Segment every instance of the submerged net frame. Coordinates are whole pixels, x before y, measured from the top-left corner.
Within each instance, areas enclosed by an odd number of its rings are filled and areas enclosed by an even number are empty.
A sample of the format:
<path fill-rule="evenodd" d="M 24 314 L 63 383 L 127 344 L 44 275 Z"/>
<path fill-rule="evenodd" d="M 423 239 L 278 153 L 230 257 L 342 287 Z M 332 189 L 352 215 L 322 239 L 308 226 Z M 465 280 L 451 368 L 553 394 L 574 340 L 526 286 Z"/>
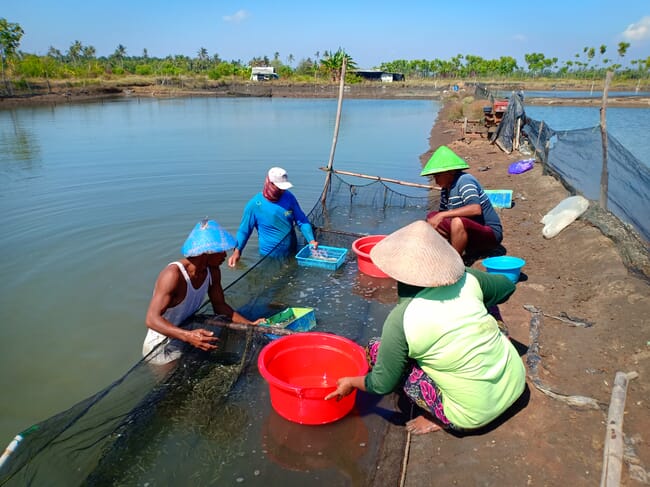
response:
<path fill-rule="evenodd" d="M 249 476 L 272 475 L 275 481 L 327 481 L 340 485 L 343 480 L 358 485 L 370 484 L 374 478 L 386 426 L 385 411 L 367 397 L 358 398 L 356 411 L 336 424 L 301 428 L 282 419 L 270 408 L 266 384 L 257 371 L 256 356 L 270 338 L 260 333 L 244 332 L 216 327 L 212 329 L 221 339 L 218 352 L 187 350 L 176 364 L 168 369 L 153 367 L 143 358 L 115 382 L 93 396 L 17 435 L 17 447 L 0 468 L 0 485 L 134 485 L 191 482 L 200 486 L 228 482 Z M 295 259 L 263 258 L 225 289 L 226 298 L 231 305 L 247 316 L 269 316 L 288 306 L 314 307 L 318 331 L 332 332 L 363 344 L 380 333 L 383 321 L 396 302 L 395 281 L 372 278 L 358 272 L 355 253 L 349 251 L 344 265 L 335 271 L 298 266 Z M 405 188 L 379 180 L 372 181 L 330 173 L 326 204 L 317 203 L 308 215 L 321 245 L 350 248 L 354 240 L 365 234 L 386 234 L 422 217 L 438 203 L 426 188 Z M 210 327 L 188 319 L 187 327 Z M 208 302 L 197 313 L 212 311 Z M 312 444 L 318 444 L 321 451 L 308 451 Z M 296 452 L 297 443 L 306 451 Z"/>

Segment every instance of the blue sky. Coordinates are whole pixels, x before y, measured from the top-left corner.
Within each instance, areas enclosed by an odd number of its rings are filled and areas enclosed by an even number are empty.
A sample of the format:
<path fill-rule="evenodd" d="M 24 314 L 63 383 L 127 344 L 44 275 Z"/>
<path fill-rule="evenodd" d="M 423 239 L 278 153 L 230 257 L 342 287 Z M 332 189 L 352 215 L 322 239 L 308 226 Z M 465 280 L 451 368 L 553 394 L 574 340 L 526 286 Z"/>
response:
<path fill-rule="evenodd" d="M 120 43 L 126 47 L 127 55 L 141 55 L 146 47 L 150 56 L 162 57 L 177 54 L 195 57 L 202 46 L 211 55 L 218 54 L 222 60 L 240 60 L 245 63 L 254 57 L 273 56 L 277 51 L 284 63 L 291 54 L 295 61 L 343 48 L 361 68 L 372 68 L 385 61 L 400 59 L 449 59 L 458 54 L 472 54 L 488 59 L 511 55 L 524 67 L 524 53 L 541 52 L 548 57 L 558 57 L 561 62 L 575 59 L 585 46 L 599 48 L 603 43 L 608 49 L 605 57 L 619 63 L 616 46 L 622 41 L 632 43 L 624 60 L 647 58 L 650 54 L 650 0 L 549 0 L 545 2 L 515 1 L 402 1 L 331 0 L 327 1 L 255 0 L 242 1 L 194 0 L 114 0 L 107 2 L 60 0 L 4 0 L 0 16 L 19 24 L 25 32 L 19 48 L 25 52 L 45 55 L 51 45 L 65 53 L 75 40 L 94 47 L 98 56 L 112 54 Z"/>

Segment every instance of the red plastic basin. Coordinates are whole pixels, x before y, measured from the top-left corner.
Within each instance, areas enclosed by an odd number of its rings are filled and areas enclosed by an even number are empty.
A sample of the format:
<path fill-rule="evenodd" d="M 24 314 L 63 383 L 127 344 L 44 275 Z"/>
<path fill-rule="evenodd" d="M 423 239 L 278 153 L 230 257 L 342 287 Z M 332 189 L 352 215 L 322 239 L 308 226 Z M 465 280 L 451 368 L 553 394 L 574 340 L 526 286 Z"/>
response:
<path fill-rule="evenodd" d="M 358 267 L 361 272 L 372 277 L 385 278 L 390 277 L 378 268 L 372 261 L 369 254 L 373 247 L 380 241 L 385 238 L 385 235 L 370 235 L 358 239 L 353 242 L 352 249 L 357 256 Z"/>
<path fill-rule="evenodd" d="M 258 359 L 258 368 L 261 374 L 268 383 L 272 407 L 281 416 L 290 421 L 302 424 L 326 424 L 337 420 L 348 414 L 354 406 L 356 390 L 339 401 L 335 399 L 325 401 L 324 397 L 335 390 L 337 381 L 340 377 L 364 375 L 369 370 L 364 348 L 347 338 L 332 334 L 317 332 L 306 332 L 281 337 L 265 346 L 260 353 Z"/>

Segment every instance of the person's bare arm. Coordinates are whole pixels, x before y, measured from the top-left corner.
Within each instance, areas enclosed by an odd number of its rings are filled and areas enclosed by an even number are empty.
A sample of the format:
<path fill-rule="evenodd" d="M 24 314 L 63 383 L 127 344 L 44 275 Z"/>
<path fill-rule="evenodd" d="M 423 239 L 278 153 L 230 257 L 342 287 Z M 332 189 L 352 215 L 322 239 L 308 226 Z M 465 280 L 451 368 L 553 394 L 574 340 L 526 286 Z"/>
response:
<path fill-rule="evenodd" d="M 214 342 L 218 340 L 211 331 L 203 329 L 186 330 L 175 326 L 164 318 L 163 315 L 168 308 L 176 304 L 175 302 L 179 301 L 179 279 L 182 279 L 180 272 L 175 266 L 167 266 L 160 274 L 156 282 L 153 294 L 147 312 L 145 322 L 147 327 L 170 338 L 184 341 L 202 350 L 211 350 L 217 348 Z"/>
<path fill-rule="evenodd" d="M 444 218 L 463 217 L 471 217 L 478 216 L 482 214 L 482 210 L 480 204 L 469 204 L 471 205 L 464 206 L 450 210 L 440 211 L 435 215 L 428 220 L 435 228 Z"/>
<path fill-rule="evenodd" d="M 252 324 L 258 324 L 264 320 L 263 318 L 253 321 L 249 320 L 245 317 L 233 309 L 225 300 L 224 292 L 221 283 L 221 273 L 219 267 L 210 267 L 209 270 L 211 273 L 212 283 L 209 289 L 208 294 L 211 303 L 215 314 L 226 316 L 231 321 L 235 323 Z"/>

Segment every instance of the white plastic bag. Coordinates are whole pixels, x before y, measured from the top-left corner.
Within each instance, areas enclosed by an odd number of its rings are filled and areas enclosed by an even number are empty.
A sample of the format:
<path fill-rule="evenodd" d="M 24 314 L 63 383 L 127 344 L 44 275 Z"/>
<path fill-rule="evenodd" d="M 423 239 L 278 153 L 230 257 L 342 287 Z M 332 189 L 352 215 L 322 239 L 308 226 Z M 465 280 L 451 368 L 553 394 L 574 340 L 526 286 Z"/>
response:
<path fill-rule="evenodd" d="M 563 200 L 545 215 L 540 222 L 545 225 L 542 231 L 543 236 L 548 239 L 552 238 L 556 235 L 586 211 L 589 205 L 589 201 L 582 196 L 576 195 L 567 198 Z"/>

